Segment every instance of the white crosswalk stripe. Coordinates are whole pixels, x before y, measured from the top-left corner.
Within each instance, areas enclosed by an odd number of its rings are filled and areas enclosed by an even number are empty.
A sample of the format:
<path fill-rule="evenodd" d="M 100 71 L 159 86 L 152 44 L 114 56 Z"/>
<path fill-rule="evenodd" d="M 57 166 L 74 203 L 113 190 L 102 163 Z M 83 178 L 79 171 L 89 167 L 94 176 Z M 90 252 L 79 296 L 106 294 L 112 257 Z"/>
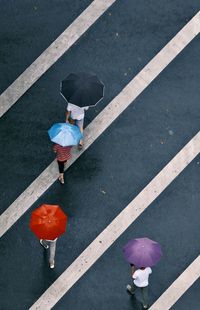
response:
<path fill-rule="evenodd" d="M 61 275 L 43 294 L 33 305 L 29 310 L 42 309 L 51 309 L 63 296 L 87 271 L 142 213 L 190 163 L 200 153 L 200 131 L 158 174 L 139 194 L 100 234 Z M 139 73 L 108 105 L 93 121 L 85 130 L 85 148 L 81 153 L 73 148 L 73 157 L 68 163 L 67 168 L 76 161 L 79 157 L 112 123 L 163 70 L 200 32 L 200 11 L 181 30 Z M 0 97 L 0 117 L 10 109 L 15 103 L 79 38 L 116 0 L 94 0 L 90 6 L 32 63 Z M 0 217 L 0 237 L 4 234 L 32 205 L 53 183 L 57 178 L 57 165 L 54 160 L 38 177 L 7 209 Z M 151 307 L 152 310 L 166 310 L 171 308 L 186 291 L 200 276 L 200 255 L 191 264 L 160 297 Z"/>
<path fill-rule="evenodd" d="M 191 41 L 200 31 L 200 13 L 198 12 L 181 30 L 137 75 L 108 105 L 93 121 L 85 130 L 85 151 L 110 125 L 137 97 L 162 71 Z M 53 183 L 57 177 L 57 169 L 55 161 L 46 168 L 36 180 L 14 201 L 0 217 L 0 237 L 26 212 L 31 206 Z M 74 155 L 72 160 L 68 164 L 68 168 L 81 154 L 74 151 Z"/>
<path fill-rule="evenodd" d="M 44 74 L 65 52 L 91 27 L 97 20 L 116 0 L 94 0 L 59 37 L 37 58 L 16 80 L 1 94 L 0 99 L 0 117 L 9 110 L 22 95 Z"/>
<path fill-rule="evenodd" d="M 156 176 L 138 195 L 105 229 L 81 254 L 63 273 L 46 291 L 34 304 L 29 310 L 43 309 L 47 310 L 52 308 L 62 297 L 84 274 L 104 253 L 119 237 L 138 217 L 169 185 L 188 165 L 200 152 L 200 131 Z"/>
<path fill-rule="evenodd" d="M 169 310 L 178 300 L 192 285 L 200 276 L 200 256 L 198 256 L 187 268 L 172 284 L 160 297 L 149 309 L 154 310 L 161 310 L 159 309 L 165 310 Z"/>

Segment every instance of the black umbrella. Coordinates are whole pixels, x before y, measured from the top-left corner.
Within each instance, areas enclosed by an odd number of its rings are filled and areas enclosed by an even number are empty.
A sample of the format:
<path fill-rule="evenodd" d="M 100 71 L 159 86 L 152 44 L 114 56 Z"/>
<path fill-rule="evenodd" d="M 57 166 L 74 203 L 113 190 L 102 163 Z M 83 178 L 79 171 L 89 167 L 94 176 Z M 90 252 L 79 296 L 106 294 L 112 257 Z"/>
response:
<path fill-rule="evenodd" d="M 68 102 L 78 106 L 81 107 L 89 106 L 93 106 L 95 105 L 103 98 L 104 94 L 104 84 L 100 81 L 96 75 L 87 73 L 71 73 L 66 79 L 61 82 L 61 94 Z"/>

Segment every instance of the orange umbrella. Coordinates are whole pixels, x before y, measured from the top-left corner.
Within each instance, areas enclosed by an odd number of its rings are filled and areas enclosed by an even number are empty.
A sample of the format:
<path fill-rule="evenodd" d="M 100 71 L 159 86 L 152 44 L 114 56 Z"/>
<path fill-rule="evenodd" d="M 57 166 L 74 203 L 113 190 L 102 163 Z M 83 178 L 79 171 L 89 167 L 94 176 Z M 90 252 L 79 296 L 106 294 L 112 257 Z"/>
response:
<path fill-rule="evenodd" d="M 54 205 L 42 204 L 41 206 L 32 212 L 30 223 L 30 228 L 39 239 L 53 240 L 55 239 L 65 232 L 68 217 L 66 215 L 58 205 Z"/>

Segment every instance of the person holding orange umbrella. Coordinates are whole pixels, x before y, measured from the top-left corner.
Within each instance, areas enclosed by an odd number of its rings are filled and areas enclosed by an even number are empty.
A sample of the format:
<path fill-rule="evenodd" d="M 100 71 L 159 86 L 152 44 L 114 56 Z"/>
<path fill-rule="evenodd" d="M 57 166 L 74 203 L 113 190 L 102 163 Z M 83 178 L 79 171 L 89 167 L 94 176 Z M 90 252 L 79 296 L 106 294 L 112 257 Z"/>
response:
<path fill-rule="evenodd" d="M 53 269 L 55 266 L 55 258 L 56 246 L 56 242 L 58 238 L 57 238 L 53 240 L 46 240 L 40 239 L 40 243 L 44 248 L 44 249 L 48 250 L 46 249 L 50 248 L 49 263 L 51 269 Z"/>
<path fill-rule="evenodd" d="M 67 220 L 68 218 L 67 216 L 58 205 L 41 204 L 41 206 L 32 212 L 30 223 L 30 227 L 34 234 L 40 239 L 40 243 L 47 251 L 48 247 L 50 251 L 49 260 L 49 265 L 52 270 L 55 266 L 55 260 L 56 244 L 58 237 L 64 233 L 66 229 Z"/>

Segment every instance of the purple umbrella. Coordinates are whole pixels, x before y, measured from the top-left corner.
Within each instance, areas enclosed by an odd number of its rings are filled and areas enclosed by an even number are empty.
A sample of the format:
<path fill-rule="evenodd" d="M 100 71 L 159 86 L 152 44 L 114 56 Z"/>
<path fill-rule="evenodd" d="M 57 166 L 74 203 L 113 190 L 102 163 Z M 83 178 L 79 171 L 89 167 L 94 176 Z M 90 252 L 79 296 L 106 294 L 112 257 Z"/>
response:
<path fill-rule="evenodd" d="M 133 239 L 128 242 L 124 247 L 123 250 L 125 257 L 128 262 L 133 264 L 138 267 L 150 267 L 156 264 L 160 259 L 162 255 L 162 253 L 160 245 L 156 242 L 148 238 L 136 238 L 138 239 Z"/>

